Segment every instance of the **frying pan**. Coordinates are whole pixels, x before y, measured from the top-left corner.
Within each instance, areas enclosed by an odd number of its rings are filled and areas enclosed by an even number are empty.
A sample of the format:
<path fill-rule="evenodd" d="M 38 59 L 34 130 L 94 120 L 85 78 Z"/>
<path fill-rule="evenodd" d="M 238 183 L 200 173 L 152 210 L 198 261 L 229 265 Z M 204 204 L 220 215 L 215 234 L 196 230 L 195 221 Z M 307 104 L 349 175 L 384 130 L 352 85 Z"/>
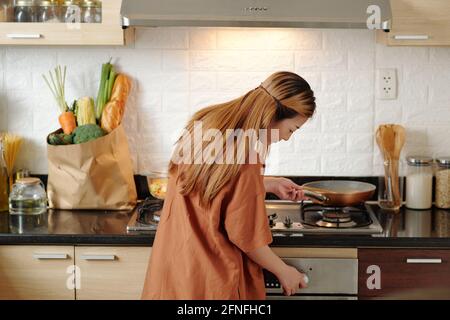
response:
<path fill-rule="evenodd" d="M 354 206 L 363 203 L 371 198 L 376 190 L 376 186 L 372 184 L 358 181 L 334 180 L 326 180 L 322 181 L 316 181 L 307 183 L 302 186 L 306 197 L 310 198 L 314 201 L 326 206 Z"/>

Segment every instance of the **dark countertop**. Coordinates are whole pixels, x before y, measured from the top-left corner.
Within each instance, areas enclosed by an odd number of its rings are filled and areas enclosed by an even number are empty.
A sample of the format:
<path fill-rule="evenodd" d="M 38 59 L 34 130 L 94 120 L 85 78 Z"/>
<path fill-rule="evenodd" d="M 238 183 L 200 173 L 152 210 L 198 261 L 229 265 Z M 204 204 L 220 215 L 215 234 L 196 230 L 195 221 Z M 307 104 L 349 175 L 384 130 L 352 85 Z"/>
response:
<path fill-rule="evenodd" d="M 0 245 L 8 244 L 97 245 L 130 245 L 151 246 L 156 232 L 139 233 L 127 234 L 126 227 L 134 211 L 81 211 L 49 210 L 46 214 L 35 216 L 22 216 L 0 213 Z M 274 236 L 272 246 L 323 247 L 401 247 L 424 248 L 450 248 L 450 210 L 442 210 L 435 208 L 431 210 L 417 211 L 404 208 L 396 215 L 384 212 L 375 203 L 372 207 L 384 230 L 383 234 L 375 236 L 316 235 L 300 236 Z"/>

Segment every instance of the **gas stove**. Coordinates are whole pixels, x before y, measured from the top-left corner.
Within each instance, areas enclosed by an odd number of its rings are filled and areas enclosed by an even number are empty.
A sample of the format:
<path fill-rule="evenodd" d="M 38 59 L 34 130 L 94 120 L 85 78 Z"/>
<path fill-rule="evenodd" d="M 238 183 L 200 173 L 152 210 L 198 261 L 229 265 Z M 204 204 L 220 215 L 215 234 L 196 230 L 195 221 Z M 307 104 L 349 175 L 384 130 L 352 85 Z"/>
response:
<path fill-rule="evenodd" d="M 383 230 L 378 220 L 369 205 L 364 204 L 354 207 L 326 207 L 309 202 L 294 203 L 289 201 L 271 200 L 266 200 L 266 209 L 270 227 L 274 235 L 294 235 L 317 234 L 324 234 L 369 235 L 380 234 Z M 159 221 L 163 205 L 163 200 L 146 199 L 138 205 L 127 227 L 127 232 L 156 232 Z"/>
<path fill-rule="evenodd" d="M 354 234 L 361 235 L 381 234 L 383 230 L 378 220 L 374 214 L 370 206 L 366 204 L 362 204 L 355 207 L 326 207 L 309 202 L 297 203 L 276 200 L 274 201 L 266 201 L 266 208 L 271 229 L 273 233 L 315 234 L 345 234 L 350 235 Z"/>

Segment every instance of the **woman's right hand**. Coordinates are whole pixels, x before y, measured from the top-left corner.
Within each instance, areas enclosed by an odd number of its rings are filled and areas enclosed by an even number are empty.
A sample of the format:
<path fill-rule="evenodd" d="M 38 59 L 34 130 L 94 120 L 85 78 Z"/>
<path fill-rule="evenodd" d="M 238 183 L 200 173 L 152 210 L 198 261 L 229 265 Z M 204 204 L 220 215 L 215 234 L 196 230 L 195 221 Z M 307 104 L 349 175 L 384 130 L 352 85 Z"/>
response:
<path fill-rule="evenodd" d="M 284 295 L 290 296 L 295 294 L 298 289 L 306 288 L 307 286 L 306 280 L 306 275 L 300 272 L 295 268 L 286 264 L 285 266 L 277 276 L 278 279 L 283 289 Z"/>

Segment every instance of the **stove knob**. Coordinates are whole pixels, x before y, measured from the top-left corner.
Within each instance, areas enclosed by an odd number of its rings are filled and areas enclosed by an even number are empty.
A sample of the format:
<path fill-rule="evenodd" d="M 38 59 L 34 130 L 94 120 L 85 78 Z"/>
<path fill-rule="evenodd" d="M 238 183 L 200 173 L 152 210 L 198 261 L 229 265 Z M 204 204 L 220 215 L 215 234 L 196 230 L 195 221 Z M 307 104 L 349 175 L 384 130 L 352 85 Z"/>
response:
<path fill-rule="evenodd" d="M 289 228 L 291 227 L 293 223 L 291 219 L 289 218 L 291 217 L 287 217 L 285 218 L 283 224 L 284 222 L 285 227 Z"/>

